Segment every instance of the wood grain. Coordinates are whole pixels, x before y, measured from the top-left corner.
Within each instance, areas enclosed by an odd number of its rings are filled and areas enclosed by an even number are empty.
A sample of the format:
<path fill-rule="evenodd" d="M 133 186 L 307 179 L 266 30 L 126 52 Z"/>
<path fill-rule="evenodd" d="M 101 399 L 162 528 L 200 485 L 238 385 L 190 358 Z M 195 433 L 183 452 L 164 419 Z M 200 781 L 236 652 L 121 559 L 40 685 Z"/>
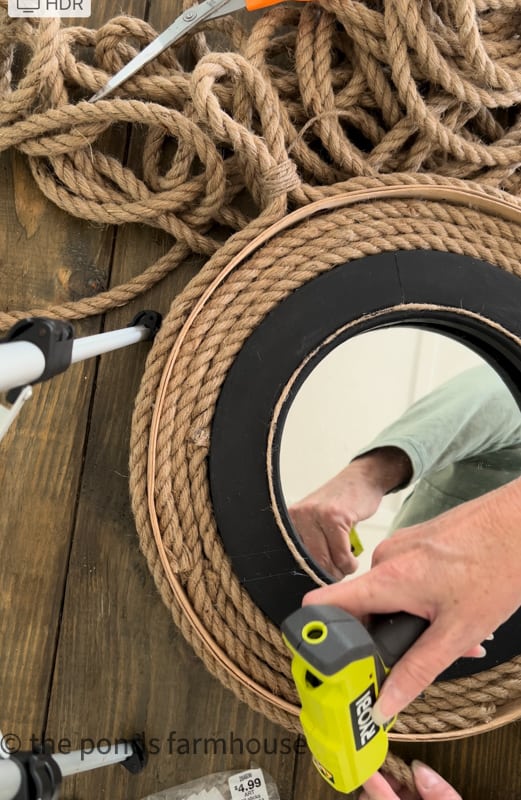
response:
<path fill-rule="evenodd" d="M 35 389 L 34 399 L 29 403 L 0 449 L 0 472 L 2 487 L 2 501 L 0 505 L 0 561 L 2 573 L 0 596 L 0 630 L 4 654 L 0 666 L 0 686 L 3 729 L 16 731 L 25 742 L 32 734 L 39 735 L 43 728 L 54 654 L 83 454 L 95 364 L 82 365 Z M 77 288 L 88 293 L 87 282 L 91 273 L 110 255 L 111 232 L 73 220 L 47 202 L 35 187 L 24 161 L 15 153 L 7 153 L 1 159 L 2 184 L 9 202 L 0 204 L 0 274 L 2 286 L 1 304 L 3 309 L 30 307 L 36 303 L 44 304 L 73 295 L 65 274 L 78 273 Z M 96 324 L 91 321 L 77 327 L 77 332 L 83 334 L 96 332 Z M 82 247 L 71 256 L 69 242 L 77 238 L 82 240 Z M 34 213 L 31 217 L 31 191 L 34 195 Z"/>
<path fill-rule="evenodd" d="M 140 777 L 131 777 L 120 766 L 105 770 L 102 775 L 92 772 L 70 781 L 68 791 L 77 800 L 98 795 L 101 785 L 109 797 L 139 798 L 155 790 L 178 784 L 217 770 L 247 767 L 252 759 L 276 776 L 285 796 L 291 795 L 295 738 L 248 709 L 207 673 L 175 628 L 156 591 L 138 547 L 128 497 L 128 448 L 133 400 L 137 392 L 148 348 L 147 344 L 102 358 L 98 373 L 71 556 L 47 733 L 56 741 L 72 730 L 75 734 L 74 746 L 80 746 L 82 737 L 113 739 L 143 731 L 153 751 L 149 767 Z M 167 235 L 139 226 L 129 226 L 117 231 L 111 281 L 114 285 L 141 271 L 172 245 Z M 199 267 L 197 259 L 178 270 L 147 296 L 145 305 L 166 313 L 171 301 Z M 153 6 L 152 24 L 158 29 L 166 27 L 180 8 L 180 4 Z M 110 328 L 122 327 L 142 306 L 142 301 L 110 315 L 105 324 Z M 132 140 L 129 157 L 133 167 L 140 158 L 140 140 Z"/>
<path fill-rule="evenodd" d="M 332 800 L 337 795 L 320 780 L 300 742 L 240 703 L 209 674 L 178 633 L 153 584 L 138 546 L 128 498 L 128 449 L 131 413 L 149 345 L 144 344 L 76 366 L 40 388 L 0 450 L 1 501 L 0 506 L 0 630 L 4 653 L 0 668 L 1 728 L 16 733 L 27 747 L 32 736 L 44 735 L 57 746 L 90 746 L 90 742 L 144 733 L 153 753 L 143 775 L 132 778 L 120 767 L 112 767 L 65 781 L 63 797 L 73 800 L 108 798 L 131 800 L 216 770 L 247 767 L 252 760 L 266 768 L 277 780 L 282 800 Z M 78 221 L 53 207 L 35 186 L 24 159 L 13 152 L 0 156 L 0 307 L 10 309 L 76 298 L 107 284 L 115 285 L 142 270 L 169 248 L 169 238 L 138 225 L 115 230 Z M 468 800 L 485 800 L 498 797 L 521 800 L 521 727 L 517 724 L 483 736 L 445 744 L 397 745 L 392 748 L 407 758 L 421 758 L 442 772 Z M 165 311 L 199 266 L 196 259 L 174 273 L 144 299 L 106 317 L 77 325 L 78 335 L 125 326 L 142 306 Z M 158 29 L 166 27 L 180 10 L 182 2 L 153 2 L 149 21 Z M 122 11 L 115 0 L 95 1 L 90 25 L 97 25 Z M 125 2 L 125 11 L 142 17 L 148 8 L 144 0 Z M 130 141 L 129 158 L 133 164 L 140 156 L 140 141 Z M 125 136 L 110 145 L 121 153 L 126 145 Z"/>
<path fill-rule="evenodd" d="M 44 734 L 69 557 L 88 430 L 90 407 L 97 365 L 92 361 L 77 365 L 50 382 L 36 387 L 33 400 L 25 407 L 17 423 L 0 448 L 0 475 L 2 482 L 0 561 L 2 574 L 0 597 L 0 631 L 4 655 L 0 667 L 0 693 L 3 732 L 17 732 L 23 747 Z M 75 299 L 98 291 L 109 282 L 114 230 L 70 217 L 47 200 L 35 185 L 25 159 L 14 151 L 0 155 L 0 303 L 3 310 L 27 309 Z M 91 25 L 117 14 L 117 2 L 108 1 L 101 16 L 99 7 L 92 10 Z M 101 319 L 92 319 L 75 325 L 76 337 L 99 332 Z M 117 134 L 106 142 L 116 153 L 123 154 L 124 140 Z M 128 7 L 138 14 L 138 5 L 131 0 Z"/>

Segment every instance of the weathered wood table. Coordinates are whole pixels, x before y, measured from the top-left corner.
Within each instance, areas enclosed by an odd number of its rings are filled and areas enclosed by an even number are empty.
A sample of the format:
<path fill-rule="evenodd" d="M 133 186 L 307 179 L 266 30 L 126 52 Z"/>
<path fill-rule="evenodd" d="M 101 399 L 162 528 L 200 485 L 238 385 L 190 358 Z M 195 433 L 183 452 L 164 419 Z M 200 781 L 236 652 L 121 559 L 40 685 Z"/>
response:
<path fill-rule="evenodd" d="M 319 779 L 301 742 L 245 707 L 208 674 L 177 631 L 159 597 L 138 548 L 128 495 L 128 449 L 131 413 L 149 345 L 143 344 L 72 367 L 64 374 L 36 388 L 35 395 L 0 448 L 0 634 L 2 657 L 0 664 L 0 728 L 19 737 L 23 747 L 29 747 L 31 738 L 47 737 L 63 750 L 80 748 L 82 739 L 98 742 L 144 731 L 155 752 L 142 776 L 132 777 L 118 765 L 66 781 L 63 796 L 72 800 L 102 798 L 136 800 L 149 793 L 221 769 L 246 767 L 252 759 L 277 778 L 282 799 L 310 800 L 336 797 Z M 167 236 L 137 225 L 114 229 L 76 220 L 53 206 L 36 188 L 23 157 L 12 151 L 0 156 L 0 305 L 3 310 L 28 308 L 81 297 L 131 278 L 167 250 Z M 487 735 L 443 745 L 402 746 L 397 750 L 408 757 L 420 757 L 441 771 L 469 800 L 521 799 L 521 728 L 517 724 Z M 143 306 L 166 312 L 171 300 L 197 270 L 195 263 L 177 271 L 141 301 L 106 317 L 75 324 L 77 337 L 125 326 Z M 182 8 L 179 0 L 126 0 L 125 10 L 163 30 Z M 95 0 L 89 25 L 96 26 L 121 12 L 116 0 Z M 130 161 L 135 158 L 140 143 L 126 140 L 124 126 L 113 146 L 127 149 Z M 223 737 L 226 744 L 198 741 L 211 737 Z M 250 756 L 245 748 L 255 750 L 259 740 L 261 753 Z M 236 737 L 243 738 L 243 754 Z"/>

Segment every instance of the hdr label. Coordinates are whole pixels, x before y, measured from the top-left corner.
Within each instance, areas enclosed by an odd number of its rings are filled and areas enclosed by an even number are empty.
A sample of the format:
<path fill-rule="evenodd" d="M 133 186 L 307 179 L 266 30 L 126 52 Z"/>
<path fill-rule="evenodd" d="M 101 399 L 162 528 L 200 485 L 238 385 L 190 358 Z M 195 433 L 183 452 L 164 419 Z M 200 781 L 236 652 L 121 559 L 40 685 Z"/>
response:
<path fill-rule="evenodd" d="M 8 13 L 10 17 L 32 17 L 41 18 L 45 17 L 76 18 L 86 18 L 91 16 L 91 0 L 8 0 Z"/>
<path fill-rule="evenodd" d="M 376 699 L 374 685 L 372 685 L 350 705 L 350 710 L 357 751 L 361 749 L 369 743 L 379 730 L 372 718 L 371 711 Z"/>

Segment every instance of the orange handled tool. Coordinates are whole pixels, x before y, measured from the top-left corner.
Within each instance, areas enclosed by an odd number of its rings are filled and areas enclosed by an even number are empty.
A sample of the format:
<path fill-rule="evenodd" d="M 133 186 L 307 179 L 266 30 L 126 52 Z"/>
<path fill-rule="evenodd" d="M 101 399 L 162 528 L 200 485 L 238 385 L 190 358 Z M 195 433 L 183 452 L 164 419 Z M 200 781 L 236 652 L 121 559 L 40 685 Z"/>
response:
<path fill-rule="evenodd" d="M 90 98 L 89 102 L 94 102 L 105 97 L 148 63 L 157 57 L 167 48 L 174 43 L 204 20 L 212 20 L 245 9 L 252 11 L 278 4 L 283 0 L 205 0 L 186 10 L 163 32 L 117 73 L 95 94 Z"/>

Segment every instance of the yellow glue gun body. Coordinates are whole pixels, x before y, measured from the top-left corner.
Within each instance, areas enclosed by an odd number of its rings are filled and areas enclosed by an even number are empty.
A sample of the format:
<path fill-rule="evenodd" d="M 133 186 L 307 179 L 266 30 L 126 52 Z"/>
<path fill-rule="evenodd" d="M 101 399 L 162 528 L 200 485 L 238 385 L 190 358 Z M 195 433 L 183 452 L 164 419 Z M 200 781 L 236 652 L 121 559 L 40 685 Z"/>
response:
<path fill-rule="evenodd" d="M 311 605 L 302 608 L 290 615 L 282 624 L 283 638 L 292 654 L 292 672 L 301 702 L 301 723 L 316 767 L 324 779 L 339 792 L 350 793 L 359 787 L 383 765 L 388 749 L 387 731 L 394 719 L 384 729 L 373 722 L 371 711 L 389 669 L 428 625 L 425 620 L 405 614 L 375 618 L 378 622 L 372 634 L 353 616 L 335 606 Z"/>
<path fill-rule="evenodd" d="M 370 635 L 358 621 L 339 609 L 329 606 L 307 606 L 296 612 L 283 623 L 283 637 L 293 655 L 292 672 L 301 702 L 301 722 L 315 765 L 325 780 L 339 792 L 350 793 L 363 784 L 384 762 L 389 747 L 385 730 L 376 726 L 370 713 L 385 675 L 385 668 L 376 651 Z"/>

